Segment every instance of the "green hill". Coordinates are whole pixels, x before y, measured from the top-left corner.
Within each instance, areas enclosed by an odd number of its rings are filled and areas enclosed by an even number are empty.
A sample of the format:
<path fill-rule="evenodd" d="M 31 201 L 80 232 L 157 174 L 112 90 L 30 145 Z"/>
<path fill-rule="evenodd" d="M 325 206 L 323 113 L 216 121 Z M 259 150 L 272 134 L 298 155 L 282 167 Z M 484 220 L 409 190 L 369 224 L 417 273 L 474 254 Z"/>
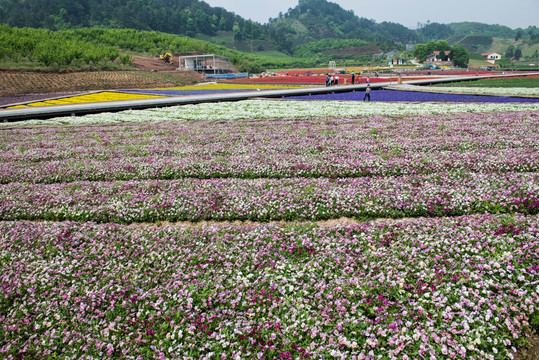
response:
<path fill-rule="evenodd" d="M 529 38 L 522 48 L 526 55 L 531 48 L 533 56 L 538 35 L 528 36 L 528 32 L 536 31 L 535 27 L 513 30 L 505 26 L 467 22 L 447 24 L 431 23 L 424 24 L 414 31 L 400 24 L 388 22 L 377 23 L 327 0 L 299 0 L 297 6 L 264 24 L 245 19 L 221 7 L 213 7 L 199 0 L 0 0 L 0 23 L 13 28 L 34 28 L 55 31 L 73 31 L 87 29 L 132 29 L 202 39 L 222 47 L 215 50 L 207 45 L 201 47 L 209 50 L 226 53 L 225 47 L 237 52 L 231 53 L 235 59 L 275 67 L 279 64 L 305 64 L 322 63 L 328 60 L 343 60 L 364 61 L 374 53 L 392 50 L 404 50 L 404 44 L 426 42 L 432 40 L 448 40 L 452 43 L 459 43 L 473 52 L 502 51 L 496 38 L 511 39 L 518 35 Z M 154 43 L 141 40 L 138 33 L 135 39 L 140 43 L 141 51 L 155 55 L 163 50 L 172 51 L 177 48 L 187 51 L 192 49 L 176 46 L 178 39 Z M 102 56 L 113 58 L 115 51 L 124 49 L 126 39 L 115 39 L 121 42 L 116 45 L 106 41 L 102 44 L 117 49 Z M 2 43 L 0 57 L 10 57 L 13 53 L 13 46 Z M 91 47 L 96 54 L 99 44 Z M 59 62 L 69 63 L 69 57 Z M 26 51 L 30 57 L 35 51 Z M 80 57 L 76 51 L 71 56 Z"/>
<path fill-rule="evenodd" d="M 268 32 L 271 38 L 280 45 L 283 50 L 290 52 L 295 48 L 303 44 L 329 38 L 338 39 L 359 39 L 371 42 L 387 48 L 394 46 L 394 43 L 401 43 L 416 42 L 419 38 L 416 32 L 396 23 L 384 22 L 380 23 L 355 15 L 353 11 L 344 9 L 337 4 L 323 0 L 299 0 L 298 5 L 275 19 L 270 19 Z"/>
<path fill-rule="evenodd" d="M 232 31 L 236 22 L 241 28 L 249 29 L 249 34 L 262 35 L 264 31 L 262 25 L 245 19 L 220 7 L 212 7 L 203 1 L 195 0 L 80 0 L 76 1 L 60 0 L 34 0 L 30 1 L 8 0 L 2 0 L 0 4 L 0 22 L 11 26 L 41 28 L 53 30 L 60 30 L 91 27 L 120 28 L 128 28 L 140 30 L 156 31 L 189 36 L 193 37 L 197 34 L 213 35 L 218 31 Z"/>
<path fill-rule="evenodd" d="M 196 0 L 90 0 L 69 1 L 65 0 L 2 0 L 0 4 L 0 24 L 6 24 L 13 27 L 27 27 L 54 30 L 67 30 L 96 27 L 118 29 L 125 28 L 149 31 L 156 31 L 193 37 L 199 37 L 231 48 L 250 52 L 279 50 L 292 54 L 294 48 L 303 44 L 327 38 L 342 39 L 359 39 L 375 43 L 382 48 L 392 48 L 395 43 L 403 43 L 415 42 L 419 39 L 416 32 L 396 23 L 384 22 L 380 23 L 356 16 L 352 11 L 346 10 L 334 3 L 324 0 L 300 0 L 297 6 L 278 18 L 270 20 L 268 24 L 260 24 L 243 18 L 223 8 L 213 7 L 202 1 Z M 227 39 L 220 35 L 229 34 Z"/>
<path fill-rule="evenodd" d="M 506 26 L 500 25 L 490 25 L 482 23 L 474 22 L 460 22 L 456 23 L 451 23 L 447 26 L 452 29 L 455 35 L 460 36 L 458 35 L 479 34 L 488 35 L 492 37 L 513 37 L 516 35 L 516 31 Z"/>

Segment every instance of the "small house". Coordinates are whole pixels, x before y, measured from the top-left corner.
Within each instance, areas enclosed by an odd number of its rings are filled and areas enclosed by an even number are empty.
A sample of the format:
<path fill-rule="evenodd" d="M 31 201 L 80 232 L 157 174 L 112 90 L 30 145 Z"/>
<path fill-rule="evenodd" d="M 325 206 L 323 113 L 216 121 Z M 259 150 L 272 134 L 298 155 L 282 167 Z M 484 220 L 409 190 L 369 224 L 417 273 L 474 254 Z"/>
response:
<path fill-rule="evenodd" d="M 502 56 L 500 54 L 496 53 L 482 53 L 484 54 L 480 54 L 488 60 L 501 60 Z"/>
<path fill-rule="evenodd" d="M 497 53 L 483 53 L 482 56 L 485 57 L 486 61 L 494 65 L 497 60 L 501 60 L 501 55 Z"/>
<path fill-rule="evenodd" d="M 403 59 L 391 59 L 388 61 L 388 65 L 403 65 L 405 64 L 405 60 Z"/>
<path fill-rule="evenodd" d="M 448 50 L 444 51 L 434 51 L 426 58 L 425 63 L 442 62 L 451 61 L 451 59 L 449 59 L 450 52 L 451 51 Z"/>
<path fill-rule="evenodd" d="M 227 57 L 211 54 L 209 55 L 187 55 L 179 56 L 179 66 L 178 70 L 185 71 L 194 71 L 201 72 L 207 74 L 225 74 L 235 72 Z"/>

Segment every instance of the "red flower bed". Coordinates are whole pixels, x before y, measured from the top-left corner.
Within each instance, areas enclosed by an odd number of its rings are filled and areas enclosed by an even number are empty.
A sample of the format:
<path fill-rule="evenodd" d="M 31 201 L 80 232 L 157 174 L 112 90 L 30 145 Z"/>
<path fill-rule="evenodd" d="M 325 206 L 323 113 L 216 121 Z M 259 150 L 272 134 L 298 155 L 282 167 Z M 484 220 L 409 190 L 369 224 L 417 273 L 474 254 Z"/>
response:
<path fill-rule="evenodd" d="M 275 76 L 258 78 L 238 79 L 230 80 L 229 82 L 245 84 L 280 84 L 303 85 L 314 85 L 312 84 L 324 85 L 326 76 L 324 75 L 298 76 L 292 76 Z M 370 77 L 369 79 L 370 83 L 388 82 L 390 79 L 387 77 Z M 351 82 L 351 74 L 343 75 L 339 74 L 339 84 L 343 85 L 346 78 L 349 85 Z M 433 77 L 416 77 L 404 76 L 401 78 L 405 81 L 412 80 L 433 79 Z M 363 76 L 364 77 L 356 77 L 356 84 L 361 83 L 366 83 L 367 77 Z M 392 75 L 391 80 L 395 82 L 397 81 L 397 75 Z"/>
<path fill-rule="evenodd" d="M 503 75 L 501 74 L 510 75 L 520 75 L 518 74 L 526 75 L 526 72 L 510 71 L 493 71 L 481 70 L 477 71 L 473 70 L 467 71 L 437 70 L 430 70 L 430 74 L 435 75 L 467 75 L 471 76 L 480 75 Z M 429 70 L 420 70 L 411 72 L 415 75 L 425 75 L 429 73 Z"/>
<path fill-rule="evenodd" d="M 313 75 L 317 75 L 331 73 L 335 71 L 333 69 L 325 68 L 317 68 L 315 69 L 307 69 L 293 70 L 277 72 L 276 74 L 280 76 L 296 76 Z"/>

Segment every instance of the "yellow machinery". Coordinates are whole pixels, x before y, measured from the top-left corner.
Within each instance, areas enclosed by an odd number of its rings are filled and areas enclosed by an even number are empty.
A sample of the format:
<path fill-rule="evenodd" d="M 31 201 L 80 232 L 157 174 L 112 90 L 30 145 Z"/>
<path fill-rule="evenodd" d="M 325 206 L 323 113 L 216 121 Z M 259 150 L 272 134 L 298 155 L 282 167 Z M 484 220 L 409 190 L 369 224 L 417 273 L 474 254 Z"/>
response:
<path fill-rule="evenodd" d="M 161 55 L 159 56 L 161 60 L 165 61 L 167 63 L 172 63 L 173 57 L 171 53 L 169 52 L 168 52 L 163 55 Z"/>

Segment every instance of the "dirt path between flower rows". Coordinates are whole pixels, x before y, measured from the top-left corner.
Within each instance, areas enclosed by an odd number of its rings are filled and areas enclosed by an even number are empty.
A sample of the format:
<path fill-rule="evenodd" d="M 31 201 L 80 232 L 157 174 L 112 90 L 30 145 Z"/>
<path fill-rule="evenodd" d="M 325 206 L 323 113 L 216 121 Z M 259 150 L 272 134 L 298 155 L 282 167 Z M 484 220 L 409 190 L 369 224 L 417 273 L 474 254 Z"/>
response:
<path fill-rule="evenodd" d="M 240 220 L 232 221 L 222 221 L 206 220 L 194 222 L 190 221 L 180 221 L 176 222 L 160 221 L 153 223 L 133 223 L 127 226 L 134 227 L 173 227 L 194 228 L 212 226 L 229 226 L 246 227 L 264 224 L 268 224 L 280 226 L 297 225 L 309 225 L 314 224 L 323 227 L 344 226 L 364 223 L 366 221 L 372 221 L 384 224 L 396 223 L 412 219 L 410 218 L 399 218 L 401 219 L 384 218 L 365 220 L 360 220 L 344 217 L 338 219 L 334 219 L 313 221 L 287 221 L 283 220 L 279 221 L 260 222 L 247 220 L 245 221 Z"/>
<path fill-rule="evenodd" d="M 520 348 L 514 355 L 514 360 L 539 360 L 539 334 L 532 334 L 528 340 L 530 344 L 528 347 Z"/>

